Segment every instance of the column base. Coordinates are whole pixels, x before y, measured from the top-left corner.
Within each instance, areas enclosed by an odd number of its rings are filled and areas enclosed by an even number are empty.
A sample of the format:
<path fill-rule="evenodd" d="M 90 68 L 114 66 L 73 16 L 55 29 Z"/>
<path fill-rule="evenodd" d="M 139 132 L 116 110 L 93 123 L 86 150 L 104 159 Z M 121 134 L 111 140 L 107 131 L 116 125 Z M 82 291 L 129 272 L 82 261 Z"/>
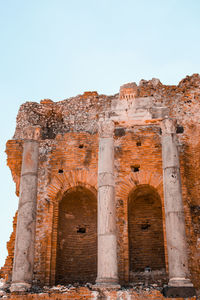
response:
<path fill-rule="evenodd" d="M 96 283 L 93 287 L 96 289 L 102 288 L 111 289 L 120 289 L 121 286 L 119 285 L 118 280 L 119 279 L 111 278 L 97 278 Z"/>
<path fill-rule="evenodd" d="M 30 290 L 31 286 L 32 285 L 24 282 L 18 282 L 16 283 L 12 283 L 10 289 L 11 292 L 26 292 Z"/>
<path fill-rule="evenodd" d="M 193 285 L 191 281 L 190 280 L 190 279 L 175 277 L 174 277 L 170 279 L 168 285 L 168 286 L 173 287 L 193 287 Z"/>
<path fill-rule="evenodd" d="M 162 292 L 165 297 L 172 298 L 186 298 L 196 296 L 196 292 L 194 288 L 194 287 L 181 286 L 175 287 L 169 286 L 165 286 L 167 287 L 164 287 Z"/>

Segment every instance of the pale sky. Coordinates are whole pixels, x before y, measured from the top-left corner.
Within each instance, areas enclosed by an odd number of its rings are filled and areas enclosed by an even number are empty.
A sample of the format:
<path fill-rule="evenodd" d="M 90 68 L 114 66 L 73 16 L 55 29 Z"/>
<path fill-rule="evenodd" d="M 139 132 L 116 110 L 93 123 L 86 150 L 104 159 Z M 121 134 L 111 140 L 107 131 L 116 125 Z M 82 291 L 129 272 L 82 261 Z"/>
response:
<path fill-rule="evenodd" d="M 18 205 L 18 199 L 15 195 L 15 189 L 9 169 L 6 165 L 5 144 L 14 134 L 16 116 L 20 105 L 26 101 L 38 101 L 47 98 L 57 101 L 91 90 L 96 90 L 100 93 L 113 94 L 118 92 L 121 84 L 134 81 L 138 83 L 140 79 L 159 78 L 163 84 L 176 84 L 187 75 L 200 72 L 200 0 L 194 0 L 80 0 L 0 0 L 0 102 L 1 106 L 0 127 L 0 180 L 1 184 L 0 233 L 0 267 L 3 263 L 7 254 L 6 245 L 12 230 L 12 220 Z"/>

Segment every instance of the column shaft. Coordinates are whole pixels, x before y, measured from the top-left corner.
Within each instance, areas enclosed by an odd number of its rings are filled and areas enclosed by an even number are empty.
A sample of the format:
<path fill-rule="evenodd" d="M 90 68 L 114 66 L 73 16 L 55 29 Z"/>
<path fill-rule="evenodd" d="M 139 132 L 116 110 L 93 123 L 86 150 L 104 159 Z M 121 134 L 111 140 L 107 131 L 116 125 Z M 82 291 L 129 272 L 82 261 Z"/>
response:
<path fill-rule="evenodd" d="M 192 284 L 188 278 L 188 264 L 186 240 L 184 211 L 183 207 L 181 185 L 181 180 L 179 162 L 179 157 L 176 140 L 175 126 L 173 125 L 173 121 L 167 118 L 163 120 L 162 125 L 162 149 L 163 171 L 164 193 L 165 210 L 166 228 L 167 247 L 168 251 L 169 275 L 169 286 L 192 286 Z"/>
<path fill-rule="evenodd" d="M 18 211 L 17 225 L 15 245 L 14 260 L 13 270 L 12 275 L 12 280 L 11 291 L 23 291 L 29 289 L 31 286 L 33 273 L 34 255 L 35 228 L 36 218 L 37 185 L 38 157 L 38 142 L 35 140 L 28 140 L 24 142 L 22 165 L 20 187 L 20 193 Z"/>
<path fill-rule="evenodd" d="M 118 282 L 117 255 L 116 221 L 115 210 L 115 194 L 114 171 L 114 143 L 113 136 L 114 124 L 110 121 L 104 122 L 100 124 L 99 154 L 98 169 L 98 271 L 96 283 L 99 285 L 116 285 Z"/>

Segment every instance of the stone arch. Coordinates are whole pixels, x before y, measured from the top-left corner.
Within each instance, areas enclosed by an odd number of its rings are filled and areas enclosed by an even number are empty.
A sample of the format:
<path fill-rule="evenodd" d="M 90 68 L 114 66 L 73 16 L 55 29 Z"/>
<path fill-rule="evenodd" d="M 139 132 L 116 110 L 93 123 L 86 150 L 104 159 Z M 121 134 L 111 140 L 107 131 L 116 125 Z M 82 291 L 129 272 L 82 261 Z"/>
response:
<path fill-rule="evenodd" d="M 46 280 L 45 279 L 46 284 L 51 285 L 55 285 L 56 275 L 56 271 L 57 249 L 57 236 L 58 224 L 59 204 L 63 198 L 63 197 L 67 191 L 73 190 L 77 187 L 81 187 L 87 189 L 97 197 L 97 174 L 93 172 L 90 172 L 86 169 L 76 169 L 65 172 L 56 174 L 53 178 L 50 185 L 48 187 L 47 191 L 47 195 L 49 202 L 49 211 L 51 218 L 51 224 L 48 233 L 47 241 L 49 246 L 48 246 L 46 254 L 46 272 L 45 276 Z"/>
<path fill-rule="evenodd" d="M 129 270 L 130 272 L 129 277 L 131 281 L 135 280 L 134 275 L 137 272 L 144 272 L 145 268 L 149 268 L 153 271 L 159 271 L 165 275 L 165 264 L 164 245 L 163 228 L 162 224 L 163 220 L 162 215 L 162 208 L 161 199 L 156 189 L 151 186 L 147 184 L 142 184 L 144 185 L 139 185 L 130 192 L 128 198 L 128 222 L 129 244 Z"/>
<path fill-rule="evenodd" d="M 59 173 L 54 176 L 52 181 L 51 183 L 48 187 L 47 192 L 48 197 L 51 202 L 62 199 L 64 193 L 71 188 L 78 186 L 83 186 L 91 190 L 95 193 L 97 193 L 97 174 L 93 172 L 91 172 L 85 169 L 74 169 L 76 170 L 71 170 L 67 172 Z"/>
<path fill-rule="evenodd" d="M 144 171 L 137 172 L 130 172 L 127 176 L 119 178 L 116 185 L 116 203 L 117 207 L 118 217 L 123 214 L 125 222 L 118 225 L 123 227 L 123 235 L 118 238 L 123 239 L 123 244 L 119 250 L 118 254 L 121 258 L 122 264 L 122 272 L 124 275 L 123 279 L 125 283 L 129 283 L 129 250 L 128 227 L 128 200 L 130 192 L 133 192 L 139 186 L 144 185 L 148 185 L 155 189 L 159 195 L 161 200 L 163 223 L 162 221 L 164 236 L 164 248 L 165 256 L 166 272 L 168 269 L 167 244 L 166 242 L 165 219 L 164 203 L 163 186 L 163 176 L 159 173 Z"/>
<path fill-rule="evenodd" d="M 136 187 L 138 186 L 147 184 L 155 188 L 160 195 L 164 194 L 163 193 L 163 180 L 161 175 L 153 173 L 142 171 L 138 171 L 140 172 L 132 172 L 121 180 L 120 181 L 118 185 L 117 183 L 116 190 L 116 194 L 117 198 L 123 200 L 127 203 L 128 196 L 131 190 L 138 188 Z"/>
<path fill-rule="evenodd" d="M 97 276 L 97 198 L 95 194 L 85 187 L 80 185 L 69 189 L 65 192 L 62 199 L 59 203 L 59 205 L 57 239 L 57 248 L 56 271 L 56 284 L 67 284 L 76 282 L 83 283 L 89 282 L 94 284 Z"/>

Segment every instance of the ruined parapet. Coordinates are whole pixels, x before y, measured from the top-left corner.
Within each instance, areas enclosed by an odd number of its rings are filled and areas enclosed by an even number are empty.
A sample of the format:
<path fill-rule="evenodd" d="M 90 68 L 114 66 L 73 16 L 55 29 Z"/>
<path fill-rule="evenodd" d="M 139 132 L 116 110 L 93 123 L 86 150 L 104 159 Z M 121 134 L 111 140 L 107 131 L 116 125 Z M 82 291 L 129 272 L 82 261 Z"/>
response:
<path fill-rule="evenodd" d="M 134 82 L 130 83 L 128 83 L 121 86 L 120 89 L 119 97 L 122 101 L 124 99 L 129 100 L 134 99 L 137 94 L 137 84 Z"/>

